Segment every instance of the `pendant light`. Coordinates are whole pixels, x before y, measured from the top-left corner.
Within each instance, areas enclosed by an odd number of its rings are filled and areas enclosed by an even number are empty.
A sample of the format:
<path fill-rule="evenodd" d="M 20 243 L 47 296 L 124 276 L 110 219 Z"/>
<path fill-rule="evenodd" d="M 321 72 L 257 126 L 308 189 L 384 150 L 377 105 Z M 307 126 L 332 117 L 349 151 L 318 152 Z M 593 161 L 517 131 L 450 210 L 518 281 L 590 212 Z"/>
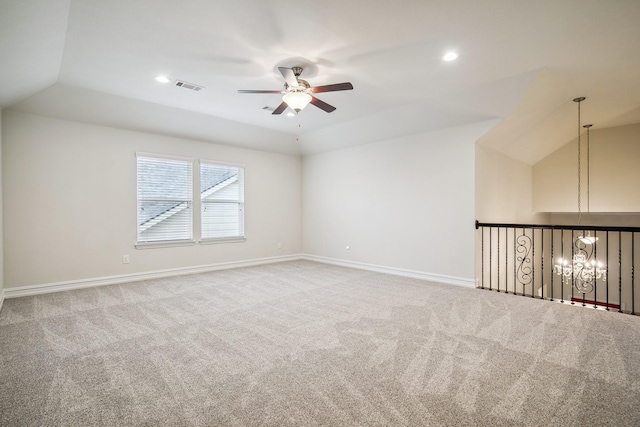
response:
<path fill-rule="evenodd" d="M 586 193 L 587 197 L 587 225 L 591 224 L 590 223 L 590 159 L 590 128 L 594 125 L 590 124 L 582 126 L 587 129 L 587 171 L 586 175 L 587 181 L 587 189 Z M 586 235 L 580 235 L 578 238 L 582 243 L 591 245 L 595 243 L 598 239 L 598 237 L 592 236 L 588 229 Z M 579 173 L 580 175 L 580 159 L 579 162 Z"/>
<path fill-rule="evenodd" d="M 598 239 L 588 231 L 586 235 L 582 234 L 574 241 L 575 252 L 570 260 L 561 258 L 558 261 L 554 266 L 555 273 L 573 281 L 573 285 L 578 292 L 585 294 L 593 291 L 596 280 L 606 280 L 607 270 L 603 264 L 592 259 L 593 250 L 591 249 Z M 582 174 L 581 161 L 582 154 L 581 127 L 587 128 L 587 224 L 589 220 L 590 206 L 590 169 L 590 130 L 592 124 L 581 126 L 580 103 L 586 99 L 585 97 L 579 97 L 572 100 L 578 104 L 578 161 L 577 165 L 578 173 L 578 226 L 580 226 L 582 218 L 581 195 Z"/>

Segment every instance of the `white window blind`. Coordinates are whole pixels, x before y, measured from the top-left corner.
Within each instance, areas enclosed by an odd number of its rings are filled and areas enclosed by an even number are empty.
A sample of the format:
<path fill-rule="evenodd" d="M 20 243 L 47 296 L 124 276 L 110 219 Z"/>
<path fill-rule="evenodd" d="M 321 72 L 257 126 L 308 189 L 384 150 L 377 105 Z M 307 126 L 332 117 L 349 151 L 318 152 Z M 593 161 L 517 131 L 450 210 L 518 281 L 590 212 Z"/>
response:
<path fill-rule="evenodd" d="M 229 239 L 244 238 L 244 167 L 234 166 L 211 163 L 202 161 L 200 165 L 201 224 L 201 239 Z"/>
<path fill-rule="evenodd" d="M 193 160 L 164 157 L 156 157 L 138 154 L 137 159 L 137 240 L 140 243 L 189 241 L 193 239 L 192 219 L 193 215 Z"/>

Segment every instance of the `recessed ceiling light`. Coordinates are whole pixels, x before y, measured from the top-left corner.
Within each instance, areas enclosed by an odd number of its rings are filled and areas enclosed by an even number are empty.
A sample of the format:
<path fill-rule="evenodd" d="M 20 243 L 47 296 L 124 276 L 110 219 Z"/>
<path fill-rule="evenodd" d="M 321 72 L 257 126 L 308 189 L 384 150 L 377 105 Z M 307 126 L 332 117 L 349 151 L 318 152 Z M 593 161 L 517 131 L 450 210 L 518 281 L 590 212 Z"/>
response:
<path fill-rule="evenodd" d="M 155 80 L 161 83 L 169 83 L 171 81 L 168 77 L 161 75 L 160 75 L 156 77 L 155 76 Z"/>
<path fill-rule="evenodd" d="M 458 58 L 458 53 L 454 52 L 448 52 L 443 56 L 443 60 L 446 61 L 452 61 Z"/>
<path fill-rule="evenodd" d="M 289 117 L 294 117 L 296 114 L 294 112 L 290 111 L 285 114 Z"/>

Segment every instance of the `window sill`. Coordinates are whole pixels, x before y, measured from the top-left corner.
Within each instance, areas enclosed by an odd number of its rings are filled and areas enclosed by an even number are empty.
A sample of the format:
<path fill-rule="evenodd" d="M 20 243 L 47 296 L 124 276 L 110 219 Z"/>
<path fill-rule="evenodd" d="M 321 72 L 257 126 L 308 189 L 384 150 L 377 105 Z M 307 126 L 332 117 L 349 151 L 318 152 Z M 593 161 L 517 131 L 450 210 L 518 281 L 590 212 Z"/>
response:
<path fill-rule="evenodd" d="M 135 244 L 135 249 L 148 249 L 165 248 L 172 247 L 191 246 L 195 245 L 195 241 L 191 240 L 183 240 L 181 241 L 170 241 L 148 242 L 139 242 Z"/>
<path fill-rule="evenodd" d="M 199 241 L 200 244 L 205 245 L 213 244 L 234 243 L 241 243 L 246 241 L 246 237 L 230 237 L 228 238 L 219 238 L 203 239 Z"/>

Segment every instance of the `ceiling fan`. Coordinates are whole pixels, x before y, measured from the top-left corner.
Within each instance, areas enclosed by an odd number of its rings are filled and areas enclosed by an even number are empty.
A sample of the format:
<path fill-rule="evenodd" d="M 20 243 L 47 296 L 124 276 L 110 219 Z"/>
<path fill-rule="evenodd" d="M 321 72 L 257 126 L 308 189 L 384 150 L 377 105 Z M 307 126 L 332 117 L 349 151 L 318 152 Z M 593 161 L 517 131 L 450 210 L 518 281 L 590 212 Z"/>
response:
<path fill-rule="evenodd" d="M 317 93 L 350 90 L 354 89 L 350 82 L 311 87 L 307 81 L 299 78 L 304 68 L 300 67 L 295 67 L 291 68 L 279 67 L 279 70 L 285 79 L 284 90 L 238 90 L 238 93 L 269 94 L 283 94 L 282 103 L 271 113 L 275 115 L 281 114 L 288 106 L 297 113 L 303 109 L 310 103 L 319 108 L 329 113 L 337 108 L 311 95 Z"/>

